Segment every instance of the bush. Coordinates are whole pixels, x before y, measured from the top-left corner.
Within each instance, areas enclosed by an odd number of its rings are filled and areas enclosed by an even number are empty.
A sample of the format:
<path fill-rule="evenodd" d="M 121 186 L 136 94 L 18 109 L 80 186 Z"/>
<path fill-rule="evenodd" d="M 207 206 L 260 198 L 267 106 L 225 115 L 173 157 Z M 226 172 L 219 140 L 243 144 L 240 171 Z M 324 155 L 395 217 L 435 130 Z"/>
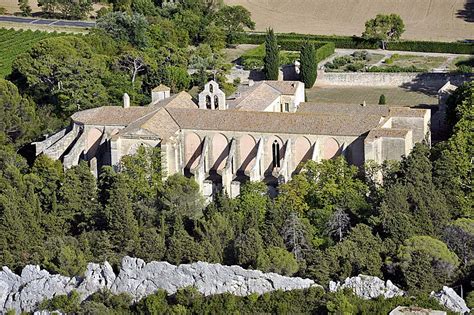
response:
<path fill-rule="evenodd" d="M 58 310 L 64 313 L 77 313 L 80 304 L 79 299 L 79 295 L 76 291 L 72 291 L 69 295 L 58 295 L 49 300 L 46 300 L 40 303 L 39 309 L 43 310 L 47 310 L 51 311 Z"/>
<path fill-rule="evenodd" d="M 386 99 L 384 94 L 381 94 L 379 98 L 379 100 L 378 104 L 381 105 L 385 105 L 386 103 Z"/>
<path fill-rule="evenodd" d="M 365 65 L 363 62 L 354 62 L 356 63 L 352 63 L 348 65 L 347 64 L 346 70 L 353 72 L 358 72 L 364 69 Z"/>
<path fill-rule="evenodd" d="M 369 67 L 368 72 L 379 72 L 390 73 L 403 72 L 407 73 L 414 72 L 424 72 L 427 70 L 425 69 L 421 69 L 414 66 L 406 67 L 392 66 L 380 67 L 374 66 L 370 68 Z"/>

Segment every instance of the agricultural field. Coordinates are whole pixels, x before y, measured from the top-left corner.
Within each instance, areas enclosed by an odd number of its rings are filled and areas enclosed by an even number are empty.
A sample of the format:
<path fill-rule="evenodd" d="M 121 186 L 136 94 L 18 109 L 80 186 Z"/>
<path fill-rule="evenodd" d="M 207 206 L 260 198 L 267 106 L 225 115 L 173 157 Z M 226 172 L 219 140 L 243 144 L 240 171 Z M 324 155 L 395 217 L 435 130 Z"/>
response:
<path fill-rule="evenodd" d="M 379 98 L 382 93 L 386 98 L 387 105 L 392 106 L 405 106 L 436 105 L 438 102 L 437 97 L 429 94 L 423 91 L 410 90 L 400 87 L 352 87 L 319 86 L 306 90 L 308 102 L 311 102 L 323 104 L 345 104 L 350 103 L 361 104 L 365 101 L 368 104 L 378 104 Z"/>
<path fill-rule="evenodd" d="M 58 36 L 58 33 L 52 33 L 37 31 L 26 30 L 26 31 L 21 30 L 7 29 L 2 28 L 0 31 L 0 77 L 4 77 L 11 73 L 11 67 L 13 62 L 18 55 L 25 52 L 40 40 L 53 36 Z"/>
<path fill-rule="evenodd" d="M 277 32 L 287 33 L 292 32 L 306 34 L 339 35 L 359 35 L 363 32 L 365 22 L 379 13 L 395 13 L 400 15 L 405 23 L 406 31 L 401 38 L 405 39 L 420 40 L 449 41 L 474 39 L 474 12 L 469 8 L 472 4 L 472 0 L 402 0 L 396 1 L 388 0 L 256 0 L 223 0 L 228 5 L 242 5 L 251 11 L 253 19 L 256 23 L 256 30 L 263 31 L 268 27 L 272 27 Z"/>

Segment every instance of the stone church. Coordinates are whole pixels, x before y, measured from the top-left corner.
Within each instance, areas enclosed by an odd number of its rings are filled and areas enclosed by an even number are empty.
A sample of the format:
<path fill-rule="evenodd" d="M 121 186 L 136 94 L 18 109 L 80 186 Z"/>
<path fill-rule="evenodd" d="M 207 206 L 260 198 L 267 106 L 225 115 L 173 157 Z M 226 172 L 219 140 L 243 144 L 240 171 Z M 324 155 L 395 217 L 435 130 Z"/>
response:
<path fill-rule="evenodd" d="M 72 115 L 70 126 L 36 144 L 36 155 L 44 154 L 54 159 L 62 159 L 65 168 L 77 165 L 81 159 L 88 162 L 94 175 L 104 165 L 118 166 L 121 158 L 126 155 L 134 154 L 140 146 L 161 147 L 162 167 L 167 176 L 177 172 L 196 179 L 204 196 L 209 198 L 222 189 L 232 198 L 239 194 L 241 184 L 247 181 L 264 181 L 271 187 L 289 180 L 294 173 L 298 172 L 305 161 L 329 159 L 342 155 L 352 164 L 360 166 L 370 159 L 380 164 L 385 160 L 398 160 L 409 153 L 416 142 L 429 141 L 430 110 L 375 105 L 355 104 L 326 105 L 306 103 L 304 84 L 297 81 L 262 81 L 241 86 L 235 94 L 227 98 L 215 81 L 209 81 L 195 102 L 186 91 L 172 96 L 168 87 L 160 86 L 152 90 L 152 103 L 147 106 L 131 106 L 128 94 L 124 95 L 123 106 L 105 106 L 78 112 Z"/>

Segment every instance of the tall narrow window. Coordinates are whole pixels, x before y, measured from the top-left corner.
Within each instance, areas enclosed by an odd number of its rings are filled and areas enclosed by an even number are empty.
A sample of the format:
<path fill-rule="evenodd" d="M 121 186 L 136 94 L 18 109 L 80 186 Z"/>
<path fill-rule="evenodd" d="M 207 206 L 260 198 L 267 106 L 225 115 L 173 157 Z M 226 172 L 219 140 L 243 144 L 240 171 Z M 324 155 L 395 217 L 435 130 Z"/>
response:
<path fill-rule="evenodd" d="M 280 167 L 280 146 L 276 139 L 272 145 L 272 155 L 273 159 L 272 162 L 273 168 L 278 167 Z"/>
<path fill-rule="evenodd" d="M 214 108 L 217 109 L 219 108 L 219 100 L 217 95 L 215 95 L 214 98 Z"/>
<path fill-rule="evenodd" d="M 213 93 L 213 88 L 214 90 L 213 84 L 211 84 L 210 83 L 209 88 L 210 93 Z"/>
<path fill-rule="evenodd" d="M 208 109 L 212 109 L 211 100 L 211 98 L 208 94 L 206 97 L 206 108 Z"/>

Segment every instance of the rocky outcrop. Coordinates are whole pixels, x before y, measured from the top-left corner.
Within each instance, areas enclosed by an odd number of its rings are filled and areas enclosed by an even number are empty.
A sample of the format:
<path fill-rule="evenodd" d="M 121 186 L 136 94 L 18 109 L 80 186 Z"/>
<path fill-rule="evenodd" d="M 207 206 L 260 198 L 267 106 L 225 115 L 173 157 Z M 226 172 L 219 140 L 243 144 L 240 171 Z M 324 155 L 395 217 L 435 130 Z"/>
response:
<path fill-rule="evenodd" d="M 266 273 L 256 270 L 246 270 L 238 266 L 226 266 L 201 262 L 176 266 L 170 264 L 166 262 L 156 262 L 146 263 L 140 259 L 124 256 L 119 274 L 115 274 L 109 263 L 99 264 L 89 263 L 83 277 L 67 277 L 59 275 L 53 275 L 37 266 L 27 265 L 19 276 L 6 267 L 0 272 L 0 308 L 3 313 L 10 309 L 14 309 L 18 311 L 35 311 L 40 302 L 58 295 L 67 294 L 75 290 L 85 299 L 96 291 L 106 288 L 115 294 L 128 293 L 137 301 L 159 289 L 165 290 L 170 294 L 174 293 L 181 288 L 193 286 L 203 294 L 208 295 L 223 293 L 227 292 L 235 295 L 244 296 L 254 293 L 261 294 L 271 291 L 280 289 L 285 291 L 297 289 L 303 289 L 319 285 L 308 279 L 286 277 L 273 273 Z"/>
<path fill-rule="evenodd" d="M 438 300 L 439 303 L 444 306 L 450 310 L 454 312 L 463 314 L 468 312 L 469 314 L 470 310 L 467 306 L 466 303 L 453 289 L 443 285 L 443 288 L 439 293 L 431 292 L 431 296 Z"/>
<path fill-rule="evenodd" d="M 393 284 L 390 280 L 384 281 L 377 277 L 362 275 L 358 275 L 360 276 L 350 278 L 346 278 L 343 283 L 331 281 L 329 285 L 330 292 L 335 292 L 347 288 L 351 289 L 354 293 L 356 295 L 362 298 L 367 299 L 378 298 L 376 297 L 382 296 L 386 298 L 391 298 L 397 296 L 401 296 L 406 293 Z"/>

